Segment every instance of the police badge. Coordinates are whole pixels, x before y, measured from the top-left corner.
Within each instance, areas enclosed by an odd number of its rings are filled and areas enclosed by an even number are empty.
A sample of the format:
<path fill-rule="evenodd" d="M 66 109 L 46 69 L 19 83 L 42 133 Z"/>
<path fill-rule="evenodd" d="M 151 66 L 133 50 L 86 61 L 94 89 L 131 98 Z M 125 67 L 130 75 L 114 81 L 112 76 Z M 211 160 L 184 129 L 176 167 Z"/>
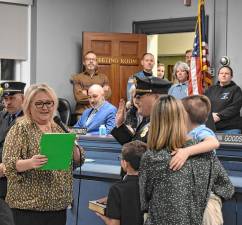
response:
<path fill-rule="evenodd" d="M 147 125 L 143 130 L 141 134 L 140 135 L 142 138 L 145 137 L 149 129 L 149 127 Z"/>

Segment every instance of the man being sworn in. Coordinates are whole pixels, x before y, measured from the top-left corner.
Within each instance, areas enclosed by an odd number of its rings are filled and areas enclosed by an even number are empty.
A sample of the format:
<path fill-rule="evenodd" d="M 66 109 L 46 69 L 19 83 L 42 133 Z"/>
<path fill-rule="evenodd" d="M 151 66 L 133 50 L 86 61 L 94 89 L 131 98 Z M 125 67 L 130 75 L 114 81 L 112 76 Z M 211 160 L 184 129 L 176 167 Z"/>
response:
<path fill-rule="evenodd" d="M 117 140 L 122 145 L 129 142 L 133 140 L 140 140 L 146 143 L 147 141 L 147 137 L 149 128 L 150 116 L 153 106 L 156 100 L 163 94 L 167 94 L 169 89 L 171 85 L 171 82 L 156 77 L 150 76 L 152 77 L 147 77 L 143 78 L 135 77 L 136 81 L 136 95 L 135 93 L 136 100 L 135 100 L 138 107 L 138 113 L 143 116 L 143 120 L 134 132 L 130 131 L 130 129 L 124 124 L 126 111 L 125 107 L 125 103 L 123 99 L 120 100 L 119 107 L 116 117 L 116 126 L 111 133 Z"/>

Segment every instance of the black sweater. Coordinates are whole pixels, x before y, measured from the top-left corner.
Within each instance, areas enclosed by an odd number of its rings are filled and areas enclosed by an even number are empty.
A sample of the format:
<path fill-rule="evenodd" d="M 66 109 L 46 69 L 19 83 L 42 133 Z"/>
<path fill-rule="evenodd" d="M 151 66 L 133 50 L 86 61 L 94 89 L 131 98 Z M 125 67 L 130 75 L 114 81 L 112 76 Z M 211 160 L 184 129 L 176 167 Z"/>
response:
<path fill-rule="evenodd" d="M 232 80 L 231 83 L 227 85 L 223 86 L 220 86 L 219 82 L 215 85 L 211 86 L 205 93 L 206 96 L 210 98 L 212 108 L 212 112 L 217 113 L 221 120 L 220 121 L 216 123 L 216 130 L 235 129 L 240 129 L 242 128 L 240 115 L 240 111 L 242 104 L 242 92 L 239 86 L 237 86 Z"/>

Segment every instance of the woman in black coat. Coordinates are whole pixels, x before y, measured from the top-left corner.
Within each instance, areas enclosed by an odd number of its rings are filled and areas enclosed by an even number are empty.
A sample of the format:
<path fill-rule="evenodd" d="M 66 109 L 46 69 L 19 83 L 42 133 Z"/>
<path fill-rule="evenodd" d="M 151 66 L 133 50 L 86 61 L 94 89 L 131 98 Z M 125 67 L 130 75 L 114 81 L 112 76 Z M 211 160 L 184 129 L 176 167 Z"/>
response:
<path fill-rule="evenodd" d="M 218 82 L 214 85 L 208 88 L 205 94 L 211 101 L 211 109 L 216 128 L 217 131 L 229 134 L 240 134 L 241 132 L 242 122 L 240 116 L 240 111 L 242 104 L 242 92 L 240 87 L 236 83 L 232 81 L 233 75 L 233 71 L 231 67 L 227 66 L 222 66 L 218 71 Z"/>

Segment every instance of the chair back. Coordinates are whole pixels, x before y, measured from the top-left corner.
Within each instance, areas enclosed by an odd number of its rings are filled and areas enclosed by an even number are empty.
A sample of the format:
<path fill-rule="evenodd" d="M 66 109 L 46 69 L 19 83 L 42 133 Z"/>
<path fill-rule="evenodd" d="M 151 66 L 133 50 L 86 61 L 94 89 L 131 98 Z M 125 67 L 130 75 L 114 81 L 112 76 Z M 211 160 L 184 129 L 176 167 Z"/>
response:
<path fill-rule="evenodd" d="M 58 98 L 58 102 L 59 102 L 57 110 L 58 110 L 60 118 L 63 123 L 68 126 L 70 122 L 71 116 L 71 109 L 70 104 L 68 100 L 63 98 Z"/>

